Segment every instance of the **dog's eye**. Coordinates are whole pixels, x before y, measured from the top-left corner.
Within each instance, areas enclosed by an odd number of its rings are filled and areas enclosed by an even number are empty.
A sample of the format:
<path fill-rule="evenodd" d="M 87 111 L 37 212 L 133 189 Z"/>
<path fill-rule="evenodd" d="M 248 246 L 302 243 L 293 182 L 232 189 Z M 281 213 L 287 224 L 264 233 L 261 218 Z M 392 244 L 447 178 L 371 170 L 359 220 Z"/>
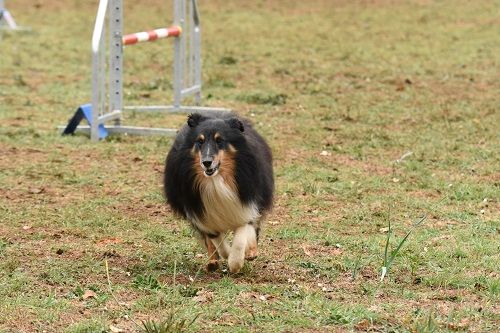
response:
<path fill-rule="evenodd" d="M 217 144 L 221 144 L 223 141 L 221 137 L 219 136 L 215 138 L 215 140 Z"/>
<path fill-rule="evenodd" d="M 204 143 L 204 139 L 202 138 L 198 138 L 197 143 L 201 145 Z"/>

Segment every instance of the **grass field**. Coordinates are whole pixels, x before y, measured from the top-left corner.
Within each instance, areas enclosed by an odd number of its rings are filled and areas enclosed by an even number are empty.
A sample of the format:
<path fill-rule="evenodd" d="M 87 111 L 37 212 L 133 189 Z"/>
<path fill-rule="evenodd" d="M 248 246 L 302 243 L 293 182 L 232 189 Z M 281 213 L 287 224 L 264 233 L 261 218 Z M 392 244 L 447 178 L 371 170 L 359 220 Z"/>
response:
<path fill-rule="evenodd" d="M 202 1 L 204 105 L 228 107 L 251 119 L 273 147 L 276 185 L 275 209 L 266 222 L 260 244 L 260 256 L 235 277 L 224 271 L 208 274 L 202 269 L 207 257 L 186 222 L 174 217 L 164 202 L 161 186 L 164 160 L 172 138 L 119 136 L 94 144 L 85 136 L 60 137 L 55 127 L 66 122 L 79 104 L 90 101 L 90 38 L 98 1 L 6 1 L 18 24 L 32 27 L 32 33 L 0 33 L 0 332 L 160 332 L 161 323 L 174 325 L 171 331 L 228 332 L 322 332 L 342 331 L 421 332 L 450 331 L 497 332 L 500 322 L 500 236 L 500 148 L 500 1 L 384 1 L 313 0 L 309 1 Z M 125 94 L 127 104 L 170 103 L 172 46 L 168 40 L 126 48 Z M 171 21 L 171 1 L 125 1 L 125 31 L 130 32 L 163 26 Z M 129 114 L 124 123 L 178 128 L 185 120 L 185 116 Z M 411 230 L 381 282 L 386 244 L 388 257 Z M 413 223 L 424 216 L 424 222 L 412 228 Z"/>

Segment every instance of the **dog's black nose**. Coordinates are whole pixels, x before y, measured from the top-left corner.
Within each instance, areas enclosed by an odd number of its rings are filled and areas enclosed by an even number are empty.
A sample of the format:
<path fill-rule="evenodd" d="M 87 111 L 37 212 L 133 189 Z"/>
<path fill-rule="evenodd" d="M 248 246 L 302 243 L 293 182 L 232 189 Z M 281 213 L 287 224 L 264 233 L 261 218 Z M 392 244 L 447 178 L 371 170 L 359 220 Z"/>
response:
<path fill-rule="evenodd" d="M 207 168 L 209 168 L 211 166 L 212 162 L 213 161 L 205 160 L 207 161 L 202 161 L 203 166 Z"/>

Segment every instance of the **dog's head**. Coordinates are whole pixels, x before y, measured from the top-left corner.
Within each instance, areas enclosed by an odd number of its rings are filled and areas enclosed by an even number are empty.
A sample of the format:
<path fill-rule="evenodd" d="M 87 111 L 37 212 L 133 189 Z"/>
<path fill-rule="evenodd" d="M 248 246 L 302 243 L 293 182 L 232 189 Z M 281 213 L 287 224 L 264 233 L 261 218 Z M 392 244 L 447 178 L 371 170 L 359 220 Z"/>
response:
<path fill-rule="evenodd" d="M 223 170 L 225 169 L 234 169 L 234 157 L 237 152 L 238 143 L 243 140 L 244 125 L 239 119 L 235 118 L 222 119 L 206 117 L 196 113 L 188 116 L 187 124 L 190 128 L 190 135 L 192 146 L 191 150 L 196 162 L 195 168 L 200 168 L 205 177 L 211 177 L 216 175 L 220 172 L 231 172 L 234 170 Z"/>

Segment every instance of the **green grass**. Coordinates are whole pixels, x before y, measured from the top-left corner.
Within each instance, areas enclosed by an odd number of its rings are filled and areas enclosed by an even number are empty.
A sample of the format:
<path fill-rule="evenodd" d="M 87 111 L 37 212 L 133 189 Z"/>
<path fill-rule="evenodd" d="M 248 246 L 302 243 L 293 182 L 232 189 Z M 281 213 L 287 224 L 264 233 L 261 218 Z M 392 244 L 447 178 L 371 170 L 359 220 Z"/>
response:
<path fill-rule="evenodd" d="M 164 203 L 161 186 L 164 159 L 172 142 L 171 138 L 118 136 L 96 144 L 84 136 L 61 137 L 54 128 L 65 123 L 79 105 L 90 100 L 90 37 L 97 7 L 95 2 L 19 1 L 6 3 L 19 24 L 32 26 L 32 33 L 0 32 L 2 55 L 0 67 L 0 332 L 110 332 L 112 327 L 138 332 L 166 330 L 212 332 L 392 331 L 396 332 L 497 331 L 499 292 L 499 161 L 500 86 L 498 75 L 500 47 L 498 1 L 286 1 L 202 1 L 204 105 L 229 107 L 251 119 L 273 148 L 276 184 L 275 208 L 264 227 L 257 260 L 246 265 L 236 277 L 224 270 L 209 274 L 201 270 L 207 258 L 187 223 L 175 217 Z M 125 104 L 169 103 L 171 99 L 172 44 L 167 40 L 125 49 Z M 163 26 L 171 21 L 169 1 L 152 0 L 144 4 L 125 3 L 125 31 L 130 32 Z M 129 113 L 125 124 L 180 128 L 186 117 Z M 389 273 L 380 281 L 383 262 L 391 262 Z M 426 220 L 412 230 L 415 217 L 427 215 Z M 95 297 L 84 297 L 86 291 L 94 291 Z M 391 224 L 390 240 L 387 233 L 388 220 Z"/>

